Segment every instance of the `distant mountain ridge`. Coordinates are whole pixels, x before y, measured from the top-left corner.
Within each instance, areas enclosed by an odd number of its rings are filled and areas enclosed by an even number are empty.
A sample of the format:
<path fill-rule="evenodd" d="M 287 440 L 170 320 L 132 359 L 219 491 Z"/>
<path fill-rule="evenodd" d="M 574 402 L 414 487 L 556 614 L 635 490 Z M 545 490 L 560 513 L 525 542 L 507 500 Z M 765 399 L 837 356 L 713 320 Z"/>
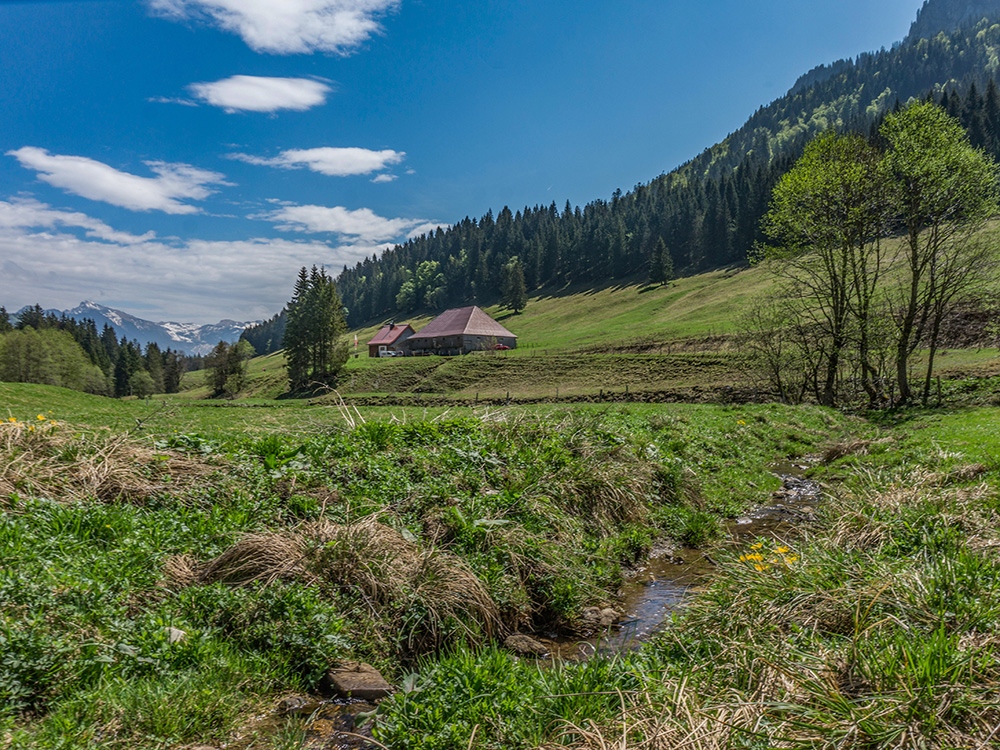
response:
<path fill-rule="evenodd" d="M 522 268 L 528 292 L 635 277 L 647 271 L 656 245 L 662 239 L 676 268 L 682 275 L 725 265 L 743 265 L 762 239 L 761 226 L 773 188 L 814 137 L 829 129 L 870 135 L 889 111 L 914 99 L 932 98 L 964 125 L 973 145 L 1000 159 L 1000 0 L 927 0 L 907 38 L 888 47 L 812 68 L 794 83 L 787 94 L 757 109 L 739 129 L 682 165 L 626 192 L 616 190 L 610 200 L 596 199 L 582 207 L 549 205 L 489 211 L 479 219 L 466 217 L 445 230 L 412 239 L 343 270 L 336 282 L 352 327 L 405 316 L 419 309 L 432 314 L 446 307 L 495 304 L 509 264 Z"/>
<path fill-rule="evenodd" d="M 984 19 L 992 19 L 1000 16 L 1000 0 L 926 0 L 911 28 L 905 42 L 921 39 L 930 39 L 942 32 L 948 34 L 956 30 L 976 24 Z"/>
<path fill-rule="evenodd" d="M 53 310 L 45 311 L 79 320 L 92 319 L 100 332 L 106 323 L 115 330 L 118 336 L 137 341 L 144 346 L 154 342 L 161 350 L 169 349 L 187 354 L 206 354 L 221 341 L 232 342 L 238 340 L 244 329 L 260 321 L 240 322 L 226 319 L 215 324 L 201 325 L 172 322 L 152 322 L 113 308 L 107 307 L 91 301 L 85 301 L 73 309 L 63 311 Z"/>

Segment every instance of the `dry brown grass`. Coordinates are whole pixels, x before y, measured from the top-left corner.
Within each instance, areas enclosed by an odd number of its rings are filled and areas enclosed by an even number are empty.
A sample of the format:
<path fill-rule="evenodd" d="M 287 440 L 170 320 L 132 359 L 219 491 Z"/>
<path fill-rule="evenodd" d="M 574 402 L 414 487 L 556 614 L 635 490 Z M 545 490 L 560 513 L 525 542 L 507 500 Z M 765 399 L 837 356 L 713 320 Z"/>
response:
<path fill-rule="evenodd" d="M 882 488 L 877 491 L 866 492 L 860 500 L 847 494 L 831 500 L 830 516 L 835 519 L 830 532 L 832 541 L 843 548 L 861 551 L 873 551 L 881 549 L 892 540 L 897 517 L 918 504 L 932 501 L 938 505 L 936 516 L 941 524 L 961 530 L 969 547 L 975 549 L 989 546 L 996 540 L 1000 517 L 987 500 L 997 491 L 987 483 L 962 487 L 952 485 L 971 481 L 989 470 L 979 463 L 943 472 L 921 470 L 908 472 L 905 476 L 887 478 L 883 481 L 867 481 L 864 486 Z"/>
<path fill-rule="evenodd" d="M 70 425 L 41 419 L 34 423 L 10 421 L 0 422 L 0 498 L 18 492 L 69 502 L 93 498 L 105 502 L 122 501 L 140 503 L 158 493 L 186 488 L 217 470 L 217 466 L 169 451 L 158 451 L 126 434 L 98 433 L 76 433 Z"/>
<path fill-rule="evenodd" d="M 218 582 L 236 586 L 268 585 L 278 581 L 295 581 L 304 585 L 331 586 L 360 595 L 374 620 L 397 632 L 406 620 L 409 624 L 398 644 L 410 651 L 423 651 L 438 647 L 457 632 L 471 642 L 491 637 L 501 630 L 497 607 L 479 580 L 461 559 L 432 548 L 422 548 L 404 538 L 402 534 L 371 516 L 359 522 L 345 526 L 322 521 L 305 524 L 294 530 L 247 535 L 220 556 L 200 565 L 188 556 L 171 558 L 164 569 L 165 578 L 174 585 L 203 585 Z M 416 611 L 421 613 L 415 625 L 411 615 Z"/>

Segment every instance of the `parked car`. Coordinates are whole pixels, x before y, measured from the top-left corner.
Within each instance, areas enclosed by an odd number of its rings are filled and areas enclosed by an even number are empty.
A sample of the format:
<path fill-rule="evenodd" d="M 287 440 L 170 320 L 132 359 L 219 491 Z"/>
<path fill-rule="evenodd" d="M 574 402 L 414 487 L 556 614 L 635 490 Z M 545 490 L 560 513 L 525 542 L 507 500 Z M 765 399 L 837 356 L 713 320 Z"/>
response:
<path fill-rule="evenodd" d="M 400 357 L 404 356 L 404 352 L 391 350 L 386 349 L 379 352 L 379 358 L 394 357 Z"/>
<path fill-rule="evenodd" d="M 509 346 L 502 344 L 496 344 L 494 348 L 496 350 L 509 350 L 510 348 Z"/>

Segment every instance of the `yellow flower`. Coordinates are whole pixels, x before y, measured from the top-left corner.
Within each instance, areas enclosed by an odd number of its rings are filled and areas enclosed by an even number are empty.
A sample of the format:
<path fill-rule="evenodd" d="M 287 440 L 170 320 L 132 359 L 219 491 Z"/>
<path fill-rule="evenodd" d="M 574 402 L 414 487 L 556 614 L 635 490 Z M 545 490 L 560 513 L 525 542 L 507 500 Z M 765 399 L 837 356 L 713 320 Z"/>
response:
<path fill-rule="evenodd" d="M 755 564 L 755 569 L 759 572 L 763 572 L 767 569 L 766 566 L 759 564 Z"/>
<path fill-rule="evenodd" d="M 783 554 L 789 552 L 789 548 L 787 547 L 781 546 L 783 547 L 777 547 L 775 550 L 776 553 Z"/>
<path fill-rule="evenodd" d="M 44 420 L 47 418 L 43 415 L 38 413 L 37 418 L 39 420 L 45 421 Z"/>
<path fill-rule="evenodd" d="M 17 419 L 13 417 L 9 417 L 8 420 L 9 422 L 17 424 Z"/>
<path fill-rule="evenodd" d="M 739 425 L 746 425 L 746 422 L 742 420 L 738 420 L 737 423 Z"/>

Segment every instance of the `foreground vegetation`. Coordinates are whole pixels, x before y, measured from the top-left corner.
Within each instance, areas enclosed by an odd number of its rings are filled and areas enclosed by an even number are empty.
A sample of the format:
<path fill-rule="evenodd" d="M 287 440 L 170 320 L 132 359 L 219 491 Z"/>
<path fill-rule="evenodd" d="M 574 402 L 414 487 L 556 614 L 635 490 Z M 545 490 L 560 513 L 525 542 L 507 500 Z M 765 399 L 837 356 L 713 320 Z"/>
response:
<path fill-rule="evenodd" d="M 258 747 L 301 747 L 303 719 L 293 717 L 255 728 L 249 717 L 269 713 L 284 694 L 321 691 L 330 664 L 358 657 L 376 664 L 402 688 L 379 708 L 374 731 L 391 748 L 610 747 L 689 748 L 856 747 L 945 748 L 991 747 L 1000 734 L 999 438 L 994 406 L 902 413 L 862 422 L 816 407 L 679 405 L 611 407 L 357 411 L 331 407 L 241 408 L 174 407 L 168 411 L 41 386 L 0 384 L 0 401 L 11 406 L 0 432 L 0 686 L 4 743 L 11 748 L 169 748 L 235 740 Z M 582 607 L 610 603 L 627 566 L 660 539 L 713 546 L 716 575 L 657 640 L 638 651 L 550 668 L 514 658 L 495 645 L 512 630 L 580 632 Z M 727 540 L 719 521 L 762 501 L 778 484 L 766 467 L 777 457 L 823 455 L 813 472 L 829 492 L 817 524 L 778 539 Z"/>
<path fill-rule="evenodd" d="M 713 553 L 720 566 L 712 582 L 656 641 L 639 652 L 548 672 L 496 653 L 460 652 L 428 666 L 416 692 L 398 695 L 386 705 L 377 735 L 392 748 L 527 747 L 549 742 L 571 748 L 984 748 L 997 746 L 1000 727 L 1000 589 L 998 471 L 1000 448 L 993 408 L 947 413 L 924 413 L 882 426 L 884 437 L 831 446 L 818 476 L 839 482 L 823 511 L 822 530 L 785 539 L 757 539 Z"/>
<path fill-rule="evenodd" d="M 330 408 L 250 410 L 281 423 L 255 424 L 244 409 L 188 408 L 151 419 L 145 406 L 37 386 L 0 384 L 0 398 L 12 408 L 0 431 L 0 497 L 4 506 L 0 534 L 0 684 L 5 742 L 11 747 L 166 747 L 230 739 L 282 694 L 318 690 L 331 662 L 362 657 L 398 679 L 421 658 L 490 643 L 517 629 L 576 631 L 583 606 L 610 603 L 626 567 L 660 537 L 698 545 L 720 535 L 719 518 L 736 514 L 778 484 L 765 468 L 776 457 L 810 452 L 849 424 L 832 412 L 774 406 L 482 411 L 457 410 L 434 417 L 405 410 L 380 420 Z M 593 672 L 617 680 L 615 668 L 595 662 Z M 258 747 L 276 746 L 284 735 L 260 738 Z"/>

